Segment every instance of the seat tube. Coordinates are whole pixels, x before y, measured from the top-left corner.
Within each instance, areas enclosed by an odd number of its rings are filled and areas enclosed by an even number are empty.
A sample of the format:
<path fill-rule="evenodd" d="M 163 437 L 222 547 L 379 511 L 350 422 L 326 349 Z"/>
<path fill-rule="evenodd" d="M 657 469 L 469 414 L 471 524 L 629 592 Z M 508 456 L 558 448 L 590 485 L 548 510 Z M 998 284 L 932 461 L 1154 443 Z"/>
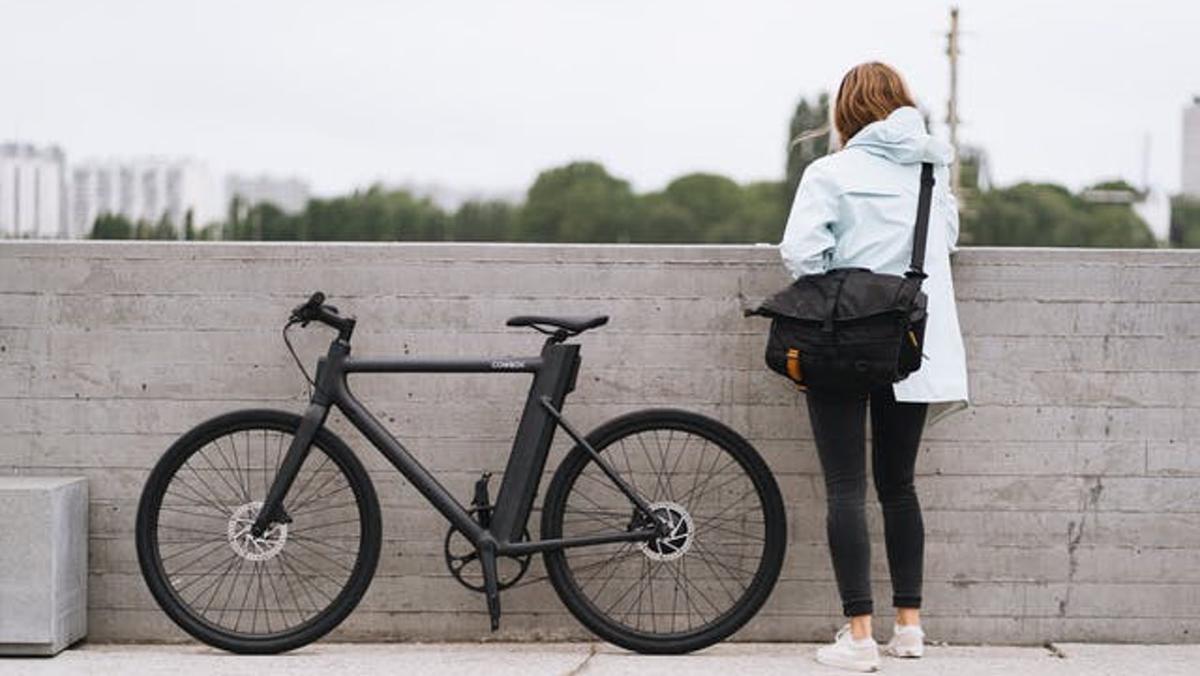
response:
<path fill-rule="evenodd" d="M 542 351 L 543 367 L 535 374 L 514 440 L 512 451 L 505 469 L 492 517 L 491 532 L 502 542 L 518 542 L 522 538 L 556 429 L 556 423 L 541 402 L 543 396 L 547 396 L 556 408 L 560 408 L 567 394 L 573 389 L 580 362 L 579 345 L 549 343 Z"/>

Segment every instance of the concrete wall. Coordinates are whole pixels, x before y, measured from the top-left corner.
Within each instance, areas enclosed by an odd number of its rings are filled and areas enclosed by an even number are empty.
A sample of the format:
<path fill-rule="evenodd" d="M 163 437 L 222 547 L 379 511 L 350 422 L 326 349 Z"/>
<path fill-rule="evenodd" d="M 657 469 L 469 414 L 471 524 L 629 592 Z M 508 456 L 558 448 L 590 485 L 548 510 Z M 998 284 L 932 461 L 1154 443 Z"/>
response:
<path fill-rule="evenodd" d="M 149 597 L 137 570 L 132 531 L 137 497 L 149 467 L 176 436 L 213 414 L 250 405 L 302 410 L 306 390 L 278 336 L 288 309 L 317 287 L 359 321 L 355 354 L 535 354 L 541 337 L 502 325 L 507 316 L 528 312 L 608 312 L 611 324 L 582 336 L 584 367 L 566 412 L 585 430 L 620 412 L 650 405 L 677 405 L 713 415 L 747 435 L 772 464 L 789 506 L 790 547 L 784 574 L 770 602 L 738 639 L 825 640 L 841 619 L 824 537 L 823 488 L 802 398 L 760 363 L 766 323 L 742 318 L 739 309 L 787 281 L 773 249 L 736 246 L 280 245 L 66 242 L 4 242 L 0 255 L 0 473 L 87 475 L 91 480 L 90 628 L 93 640 L 174 640 L 183 638 Z M 1200 251 L 965 248 L 954 256 L 954 270 L 969 363 L 973 407 L 926 429 L 917 472 L 927 531 L 925 617 L 930 639 L 1023 643 L 1049 640 L 1194 641 L 1200 629 Z M 359 609 L 334 636 L 344 639 L 472 639 L 488 635 L 483 599 L 459 587 L 445 572 L 440 556 L 443 524 L 337 414 L 332 423 L 366 459 L 385 505 L 385 545 L 378 576 Z M 480 470 L 502 470 L 529 377 L 423 376 L 362 378 L 355 391 L 465 501 Z M 544 583 L 507 592 L 502 636 L 515 639 L 585 637 Z M 877 607 L 886 611 L 890 597 L 878 507 L 870 506 Z M 308 330 L 298 344 L 308 364 L 328 341 L 328 332 Z M 560 433 L 550 467 L 567 447 Z"/>

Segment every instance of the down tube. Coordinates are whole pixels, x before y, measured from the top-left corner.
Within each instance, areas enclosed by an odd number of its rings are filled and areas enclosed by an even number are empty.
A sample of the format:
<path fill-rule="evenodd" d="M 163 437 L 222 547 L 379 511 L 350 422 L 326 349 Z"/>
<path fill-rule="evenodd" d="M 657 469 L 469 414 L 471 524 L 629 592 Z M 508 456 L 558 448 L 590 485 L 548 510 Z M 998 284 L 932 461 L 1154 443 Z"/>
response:
<path fill-rule="evenodd" d="M 470 516 L 466 510 L 403 446 L 400 442 L 349 393 L 348 388 L 343 385 L 334 402 L 343 413 L 385 456 L 433 506 L 475 544 L 486 534 L 480 525 Z"/>

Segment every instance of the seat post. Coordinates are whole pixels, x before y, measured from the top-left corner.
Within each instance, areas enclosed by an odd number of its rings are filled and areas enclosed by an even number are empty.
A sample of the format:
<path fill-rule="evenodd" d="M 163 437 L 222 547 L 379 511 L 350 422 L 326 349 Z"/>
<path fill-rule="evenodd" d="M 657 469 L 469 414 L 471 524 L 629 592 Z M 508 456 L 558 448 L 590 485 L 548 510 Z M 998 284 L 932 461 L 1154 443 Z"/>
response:
<path fill-rule="evenodd" d="M 573 335 L 561 328 L 549 335 L 543 345 L 543 349 L 551 345 L 562 343 Z"/>

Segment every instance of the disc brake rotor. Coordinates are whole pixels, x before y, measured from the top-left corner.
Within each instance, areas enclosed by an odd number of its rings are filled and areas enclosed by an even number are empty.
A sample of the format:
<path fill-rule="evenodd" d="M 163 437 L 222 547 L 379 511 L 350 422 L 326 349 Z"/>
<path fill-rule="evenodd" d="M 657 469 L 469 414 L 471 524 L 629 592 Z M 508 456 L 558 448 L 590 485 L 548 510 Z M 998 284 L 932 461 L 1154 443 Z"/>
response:
<path fill-rule="evenodd" d="M 658 561 L 673 561 L 683 556 L 690 549 L 695 533 L 693 520 L 686 508 L 675 502 L 666 501 L 649 504 L 650 512 L 667 523 L 667 534 L 660 538 L 640 542 L 638 546 L 648 558 Z"/>
<path fill-rule="evenodd" d="M 252 536 L 251 529 L 262 505 L 262 501 L 253 501 L 244 504 L 237 508 L 230 518 L 227 527 L 227 537 L 230 546 L 236 554 L 246 560 L 258 562 L 270 560 L 281 552 L 287 540 L 287 524 L 280 523 L 274 524 L 264 532 L 261 537 Z"/>

